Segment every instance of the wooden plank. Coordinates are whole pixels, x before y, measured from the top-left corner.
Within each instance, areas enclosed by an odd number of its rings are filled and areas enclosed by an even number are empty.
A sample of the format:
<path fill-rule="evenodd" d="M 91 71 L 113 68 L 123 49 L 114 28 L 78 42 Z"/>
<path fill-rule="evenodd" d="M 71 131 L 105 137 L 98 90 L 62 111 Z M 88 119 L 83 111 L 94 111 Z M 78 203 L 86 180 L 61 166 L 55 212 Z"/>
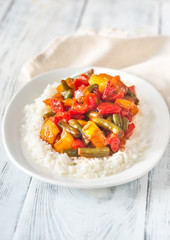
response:
<path fill-rule="evenodd" d="M 3 20 L 8 13 L 12 7 L 14 2 L 14 0 L 0 0 L 0 24 L 2 20 L 3 22 Z"/>
<path fill-rule="evenodd" d="M 13 240 L 29 239 L 33 240 L 42 239 L 80 240 L 95 239 L 101 240 L 106 239 L 117 239 L 122 240 L 126 239 L 143 240 L 143 233 L 145 209 L 145 203 L 147 176 L 146 176 L 139 180 L 117 187 L 93 190 L 86 190 L 58 187 L 33 180 L 26 199 L 18 226 L 14 235 Z"/>
<path fill-rule="evenodd" d="M 159 9 L 158 7 L 159 5 L 157 1 L 150 1 L 142 0 L 144 1 L 125 0 L 127 1 L 121 0 L 105 0 L 107 1 L 99 0 L 90 0 L 87 5 L 80 26 L 85 28 L 89 28 L 97 30 L 108 27 L 109 28 L 115 28 L 120 30 L 136 32 L 138 33 L 142 32 L 146 34 L 157 34 L 158 30 L 159 18 L 158 13 Z"/>
<path fill-rule="evenodd" d="M 169 202 L 170 196 L 169 186 L 170 180 L 169 174 L 170 164 L 169 160 L 170 158 L 170 140 L 169 143 L 165 153 L 158 165 L 149 173 L 148 195 L 147 202 L 146 211 L 147 209 L 146 216 L 146 229 L 145 233 L 146 235 L 145 239 L 147 240 L 152 239 L 157 240 L 162 239 L 166 240 L 170 239 L 170 206 Z"/>
<path fill-rule="evenodd" d="M 1 23 L 0 46 L 0 67 L 1 79 L 0 96 L 4 96 L 1 98 L 0 111 L 0 120 L 1 122 L 4 110 L 11 97 L 19 87 L 21 87 L 24 83 L 23 79 L 18 78 L 21 66 L 30 58 L 31 58 L 37 53 L 51 40 L 57 35 L 66 34 L 70 34 L 75 31 L 79 17 L 84 1 L 79 1 L 73 0 L 69 1 L 63 0 L 57 1 L 51 1 L 41 0 L 43 1 L 16 0 Z M 1 211 L 0 226 L 2 240 L 11 239 L 16 227 L 27 191 L 30 183 L 30 178 L 18 170 L 10 163 L 2 145 L 2 139 L 0 138 L 0 185 L 0 213 Z M 7 228 L 7 223 L 9 224 Z"/>
<path fill-rule="evenodd" d="M 161 3 L 161 10 L 160 8 L 161 16 L 160 29 L 160 33 L 161 35 L 165 35 L 170 36 L 170 25 L 169 27 L 170 19 L 170 3 L 169 1 L 165 1 Z"/>

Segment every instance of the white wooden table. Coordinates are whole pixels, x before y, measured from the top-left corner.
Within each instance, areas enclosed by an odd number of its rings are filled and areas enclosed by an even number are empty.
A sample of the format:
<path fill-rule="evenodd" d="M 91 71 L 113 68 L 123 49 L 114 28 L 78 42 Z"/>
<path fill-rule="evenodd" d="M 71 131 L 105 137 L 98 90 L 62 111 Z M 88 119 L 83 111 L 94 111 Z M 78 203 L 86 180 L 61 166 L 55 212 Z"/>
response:
<path fill-rule="evenodd" d="M 107 189 L 93 190 L 85 190 L 59 187 L 41 182 L 24 174 L 11 164 L 5 152 L 0 134 L 0 240 L 7 240 L 11 239 L 20 240 L 61 240 L 122 240 L 127 239 L 136 240 L 157 240 L 163 240 L 170 239 L 170 143 L 160 162 L 151 172 L 140 179 L 124 185 Z M 133 31 L 144 31 L 150 34 L 170 35 L 170 1 L 148 0 L 137 1 L 133 0 L 44 0 L 0 0 L 0 100 L 0 122 L 6 106 L 13 95 L 24 83 L 18 77 L 22 65 L 45 47 L 48 42 L 58 35 L 74 34 L 79 27 L 91 28 L 97 30 L 107 27 Z"/>

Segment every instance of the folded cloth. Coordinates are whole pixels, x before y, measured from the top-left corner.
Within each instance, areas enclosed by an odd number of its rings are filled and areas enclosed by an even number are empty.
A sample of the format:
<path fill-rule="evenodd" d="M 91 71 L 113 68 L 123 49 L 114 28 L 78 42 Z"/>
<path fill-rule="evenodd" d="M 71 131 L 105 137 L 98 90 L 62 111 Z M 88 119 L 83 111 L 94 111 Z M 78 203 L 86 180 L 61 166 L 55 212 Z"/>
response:
<path fill-rule="evenodd" d="M 40 54 L 23 66 L 22 71 L 29 79 L 42 73 L 59 68 L 68 67 L 97 66 L 117 69 L 122 69 L 122 70 L 140 77 L 152 84 L 160 93 L 163 97 L 170 110 L 170 37 L 163 37 L 159 36 L 155 37 L 148 37 L 119 39 L 112 36 L 103 36 L 99 34 L 76 35 L 65 37 L 58 37 L 47 46 Z"/>

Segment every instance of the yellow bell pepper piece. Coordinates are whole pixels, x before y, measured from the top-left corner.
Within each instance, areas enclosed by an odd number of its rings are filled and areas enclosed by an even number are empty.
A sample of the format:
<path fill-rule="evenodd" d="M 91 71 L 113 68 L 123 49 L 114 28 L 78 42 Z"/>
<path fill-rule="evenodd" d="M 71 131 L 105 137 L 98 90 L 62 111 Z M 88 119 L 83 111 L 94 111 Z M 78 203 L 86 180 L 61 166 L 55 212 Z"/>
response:
<path fill-rule="evenodd" d="M 131 101 L 124 99 L 116 99 L 115 104 L 116 104 L 121 107 L 127 110 L 129 110 L 132 115 L 136 115 L 137 114 L 139 110 L 136 104 Z"/>
<path fill-rule="evenodd" d="M 58 93 L 62 93 L 60 92 L 64 91 L 64 89 L 61 83 L 60 85 L 58 85 L 56 89 Z"/>
<path fill-rule="evenodd" d="M 108 81 L 112 79 L 113 77 L 107 74 L 102 74 L 96 75 L 94 74 L 90 77 L 89 82 L 91 84 L 98 84 L 99 86 L 99 91 L 102 92 L 103 92 L 106 85 Z"/>
<path fill-rule="evenodd" d="M 72 144 L 74 140 L 74 139 L 70 133 L 69 134 L 66 130 L 62 130 L 64 131 L 62 132 L 60 140 L 55 143 L 54 146 L 55 150 L 60 153 L 64 152 L 63 151 L 63 150 L 68 149 L 72 149 Z"/>
<path fill-rule="evenodd" d="M 76 120 L 83 126 L 85 126 L 87 123 L 87 121 L 80 119 Z"/>
<path fill-rule="evenodd" d="M 64 104 L 64 106 L 72 106 L 73 102 L 76 102 L 76 99 L 69 98 L 67 99 L 66 99 L 62 101 Z"/>
<path fill-rule="evenodd" d="M 60 131 L 58 127 L 49 119 L 45 121 L 43 125 L 41 130 L 40 135 L 42 139 L 43 140 L 47 142 L 52 145 L 54 142 L 56 137 Z"/>
<path fill-rule="evenodd" d="M 106 138 L 104 134 L 98 126 L 93 122 L 89 121 L 83 128 L 84 129 L 82 129 L 85 135 L 90 139 L 94 146 L 99 147 L 103 147 L 107 145 L 106 142 Z"/>

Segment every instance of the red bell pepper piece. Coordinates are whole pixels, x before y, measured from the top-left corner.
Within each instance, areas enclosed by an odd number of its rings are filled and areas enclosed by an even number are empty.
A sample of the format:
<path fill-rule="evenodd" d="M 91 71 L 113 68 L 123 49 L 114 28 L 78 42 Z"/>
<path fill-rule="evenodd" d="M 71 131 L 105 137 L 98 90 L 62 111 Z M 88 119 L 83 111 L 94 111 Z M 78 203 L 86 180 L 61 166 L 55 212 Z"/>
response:
<path fill-rule="evenodd" d="M 110 143 L 111 150 L 115 153 L 120 149 L 120 141 L 118 137 L 117 136 L 112 138 L 111 138 L 109 143 Z"/>
<path fill-rule="evenodd" d="M 134 123 L 130 123 L 128 126 L 128 129 L 126 133 L 125 132 L 125 137 L 128 138 L 131 136 L 135 128 L 135 124 Z"/>
<path fill-rule="evenodd" d="M 60 111 L 61 112 L 65 111 L 64 110 L 64 104 L 60 101 L 56 99 L 51 99 L 51 107 L 52 111 L 56 113 Z"/>
<path fill-rule="evenodd" d="M 84 95 L 83 92 L 83 90 L 87 87 L 85 86 L 80 86 L 74 93 L 74 98 L 77 99 L 78 99 Z"/>
<path fill-rule="evenodd" d="M 136 95 L 136 90 L 135 85 L 130 86 L 129 88 L 132 93 Z"/>
<path fill-rule="evenodd" d="M 79 79 L 88 81 L 89 79 L 89 77 L 85 74 L 81 74 L 79 77 Z"/>
<path fill-rule="evenodd" d="M 63 112 L 57 112 L 55 116 L 54 117 L 54 123 L 56 124 L 61 120 L 66 121 L 64 122 L 68 122 L 71 118 L 69 112 L 65 112 L 67 111 Z"/>
<path fill-rule="evenodd" d="M 97 108 L 98 112 L 102 114 L 102 115 L 109 114 L 119 114 L 121 110 L 121 108 L 113 103 L 107 102 L 102 102 L 98 104 Z"/>
<path fill-rule="evenodd" d="M 87 147 L 85 145 L 81 139 L 75 139 L 72 144 L 72 147 L 75 149 Z"/>
<path fill-rule="evenodd" d="M 116 76 L 111 79 L 111 84 L 112 82 L 113 87 L 115 87 L 115 89 L 116 93 L 123 92 L 125 95 L 127 93 L 128 87 L 121 81 L 120 76 L 116 75 L 118 76 Z"/>
<path fill-rule="evenodd" d="M 79 115 L 83 114 L 88 111 L 88 106 L 86 105 L 76 103 L 78 102 L 73 102 L 70 112 L 70 115 Z"/>
<path fill-rule="evenodd" d="M 111 85 L 111 81 L 108 81 L 103 92 L 102 96 L 102 100 L 106 101 L 110 101 L 112 102 L 116 100 L 117 98 L 121 98 L 125 95 L 124 94 L 123 92 L 116 93 L 115 91 L 116 91 L 115 87 L 112 87 Z"/>
<path fill-rule="evenodd" d="M 71 115 L 71 118 L 74 119 L 84 119 L 86 117 L 82 114 L 77 114 L 79 115 Z"/>
<path fill-rule="evenodd" d="M 88 110 L 92 110 L 96 108 L 97 104 L 97 99 L 95 94 L 93 93 L 91 93 L 89 94 L 84 97 L 84 101 L 85 105 L 89 106 L 88 107 Z"/>
<path fill-rule="evenodd" d="M 121 118 L 125 117 L 129 114 L 129 110 L 121 109 L 120 116 L 121 114 Z"/>
<path fill-rule="evenodd" d="M 74 81 L 74 85 L 76 91 L 80 86 L 88 86 L 89 84 L 88 80 L 89 80 L 88 76 L 84 74 L 83 74 L 78 77 L 80 78 L 76 78 Z"/>
<path fill-rule="evenodd" d="M 129 113 L 125 116 L 128 118 L 129 122 L 132 122 L 133 115 L 130 113 Z"/>

